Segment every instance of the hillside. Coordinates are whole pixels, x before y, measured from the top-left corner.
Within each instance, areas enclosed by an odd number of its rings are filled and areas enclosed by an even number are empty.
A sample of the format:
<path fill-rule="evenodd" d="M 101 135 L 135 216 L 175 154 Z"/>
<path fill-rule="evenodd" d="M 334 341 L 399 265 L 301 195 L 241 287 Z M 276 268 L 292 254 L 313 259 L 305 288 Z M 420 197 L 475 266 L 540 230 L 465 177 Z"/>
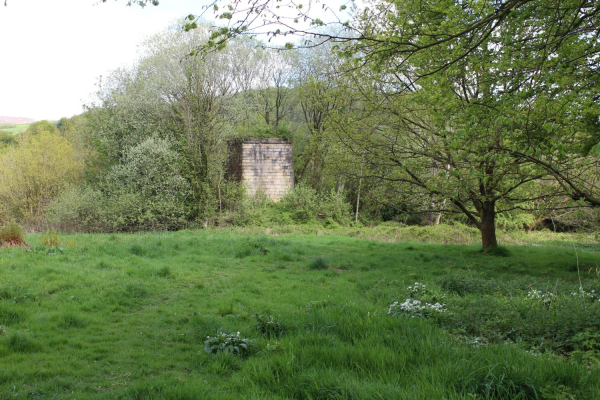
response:
<path fill-rule="evenodd" d="M 29 124 L 35 122 L 35 120 L 30 118 L 18 117 L 10 117 L 0 116 L 0 123 L 17 124 Z"/>

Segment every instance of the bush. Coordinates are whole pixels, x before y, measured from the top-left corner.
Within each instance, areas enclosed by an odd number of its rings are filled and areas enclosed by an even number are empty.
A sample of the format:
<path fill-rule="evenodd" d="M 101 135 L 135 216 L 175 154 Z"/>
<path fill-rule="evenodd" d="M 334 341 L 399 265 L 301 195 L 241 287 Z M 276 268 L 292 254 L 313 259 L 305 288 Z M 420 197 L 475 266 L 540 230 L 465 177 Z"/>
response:
<path fill-rule="evenodd" d="M 179 170 L 180 161 L 179 156 L 167 140 L 148 138 L 137 146 L 127 149 L 123 163 L 115 165 L 109 170 L 106 179 L 104 191 L 106 198 L 104 217 L 112 224 L 112 230 L 119 231 L 158 230 L 177 229 L 184 226 L 190 212 L 185 204 L 191 192 L 190 183 L 182 177 Z"/>
<path fill-rule="evenodd" d="M 299 184 L 282 198 L 282 204 L 285 210 L 289 212 L 294 221 L 300 223 L 308 223 L 312 221 L 321 221 L 328 225 L 335 223 L 345 225 L 350 224 L 350 206 L 346 201 L 343 193 L 338 193 L 333 190 L 328 193 L 317 194 L 315 190 L 306 185 Z"/>
<path fill-rule="evenodd" d="M 305 222 L 316 219 L 318 213 L 319 203 L 316 191 L 308 186 L 300 184 L 287 193 L 282 199 L 283 206 L 291 212 L 294 220 L 298 222 Z"/>
<path fill-rule="evenodd" d="M 103 195 L 100 191 L 84 186 L 79 187 L 71 187 L 61 194 L 56 200 L 52 202 L 48 208 L 48 221 L 62 231 L 74 231 L 99 232 L 108 231 L 107 221 L 104 215 L 105 199 Z"/>
<path fill-rule="evenodd" d="M 6 132 L 0 131 L 0 147 L 5 146 L 15 145 L 17 142 L 15 135 L 9 132 Z"/>
<path fill-rule="evenodd" d="M 86 187 L 71 187 L 49 206 L 50 221 L 63 230 L 97 232 L 154 230 L 171 230 L 185 227 L 190 216 L 190 208 L 186 202 L 190 194 L 190 185 L 181 175 L 178 170 L 179 161 L 177 154 L 167 140 L 149 138 L 137 146 L 128 149 L 123 163 L 112 166 L 98 189 Z"/>
<path fill-rule="evenodd" d="M 16 224 L 12 223 L 0 229 L 0 246 L 27 246 L 24 237 L 24 233 L 23 228 Z"/>
<path fill-rule="evenodd" d="M 60 245 L 60 239 L 56 231 L 51 231 L 43 234 L 43 242 L 45 246 L 50 247 L 56 247 Z"/>

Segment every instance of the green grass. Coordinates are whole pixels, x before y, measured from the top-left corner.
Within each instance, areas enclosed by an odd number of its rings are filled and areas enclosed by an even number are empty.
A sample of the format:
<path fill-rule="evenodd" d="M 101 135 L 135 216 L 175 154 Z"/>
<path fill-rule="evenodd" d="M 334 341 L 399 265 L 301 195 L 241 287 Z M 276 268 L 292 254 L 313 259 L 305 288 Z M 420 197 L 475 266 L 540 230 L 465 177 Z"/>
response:
<path fill-rule="evenodd" d="M 0 249 L 0 354 L 0 398 L 33 397 L 169 399 L 316 398 L 358 399 L 593 398 L 600 392 L 599 367 L 592 350 L 573 356 L 580 347 L 572 336 L 599 324 L 598 304 L 572 301 L 568 294 L 579 287 L 578 267 L 586 290 L 599 286 L 600 278 L 589 272 L 600 266 L 600 245 L 592 240 L 576 256 L 572 247 L 508 246 L 503 258 L 481 254 L 479 246 L 377 241 L 338 235 L 289 234 L 274 236 L 213 230 L 131 235 L 62 235 L 60 249 L 43 248 L 43 235 L 26 235 L 31 249 Z M 426 284 L 447 305 L 448 312 L 426 319 L 387 315 L 389 304 L 410 297 L 407 287 L 418 281 Z M 254 343 L 247 356 L 204 353 L 206 336 L 237 332 Z M 555 291 L 563 299 L 548 307 L 524 299 L 531 289 Z M 267 320 L 271 315 L 276 332 L 268 335 Z"/>
<path fill-rule="evenodd" d="M 0 127 L 0 130 L 12 133 L 16 135 L 16 134 L 24 132 L 28 128 L 30 124 L 28 123 L 26 124 L 7 124 L 7 126 L 12 126 L 10 127 L 6 127 L 4 128 Z"/>

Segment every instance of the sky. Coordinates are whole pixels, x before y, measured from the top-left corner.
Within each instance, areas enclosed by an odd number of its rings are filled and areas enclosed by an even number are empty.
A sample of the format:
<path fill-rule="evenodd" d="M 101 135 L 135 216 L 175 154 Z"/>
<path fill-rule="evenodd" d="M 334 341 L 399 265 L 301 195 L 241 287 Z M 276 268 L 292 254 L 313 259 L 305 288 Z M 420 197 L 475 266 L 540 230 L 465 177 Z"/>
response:
<path fill-rule="evenodd" d="M 160 5 L 155 7 L 126 6 L 127 0 L 109 0 L 105 3 L 95 0 L 7 0 L 7 7 L 0 3 L 0 116 L 55 120 L 83 113 L 83 104 L 90 104 L 99 78 L 120 67 L 132 65 L 138 59 L 137 46 L 145 38 L 166 29 L 179 19 L 191 14 L 200 14 L 212 0 L 160 0 Z M 321 4 L 347 3 L 353 0 L 321 0 Z M 214 13 L 209 10 L 204 14 L 204 18 L 214 22 Z"/>
<path fill-rule="evenodd" d="M 137 46 L 145 37 L 161 31 L 172 25 L 174 21 L 191 13 L 197 14 L 202 12 L 202 4 L 208 4 L 211 0 L 162 0 L 158 7 L 149 6 L 144 8 L 138 6 L 126 7 L 126 0 L 110 0 L 106 3 L 100 3 L 96 0 L 7 0 L 7 7 L 0 3 L 0 116 L 20 117 L 55 120 L 80 114 L 84 103 L 89 103 L 99 77 L 119 67 L 133 64 L 138 57 Z M 207 12 L 205 16 L 212 17 L 213 12 Z"/>

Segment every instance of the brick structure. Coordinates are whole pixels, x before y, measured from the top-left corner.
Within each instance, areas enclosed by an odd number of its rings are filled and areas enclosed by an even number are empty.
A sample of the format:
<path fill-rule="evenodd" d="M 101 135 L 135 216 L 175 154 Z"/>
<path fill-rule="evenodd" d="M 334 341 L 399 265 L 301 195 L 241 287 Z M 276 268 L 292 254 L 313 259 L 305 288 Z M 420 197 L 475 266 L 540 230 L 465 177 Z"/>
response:
<path fill-rule="evenodd" d="M 229 152 L 228 175 L 229 179 L 245 183 L 247 194 L 252 195 L 261 192 L 274 201 L 279 201 L 286 192 L 293 188 L 294 182 L 292 142 L 288 140 L 275 138 L 252 138 L 229 142 Z"/>

